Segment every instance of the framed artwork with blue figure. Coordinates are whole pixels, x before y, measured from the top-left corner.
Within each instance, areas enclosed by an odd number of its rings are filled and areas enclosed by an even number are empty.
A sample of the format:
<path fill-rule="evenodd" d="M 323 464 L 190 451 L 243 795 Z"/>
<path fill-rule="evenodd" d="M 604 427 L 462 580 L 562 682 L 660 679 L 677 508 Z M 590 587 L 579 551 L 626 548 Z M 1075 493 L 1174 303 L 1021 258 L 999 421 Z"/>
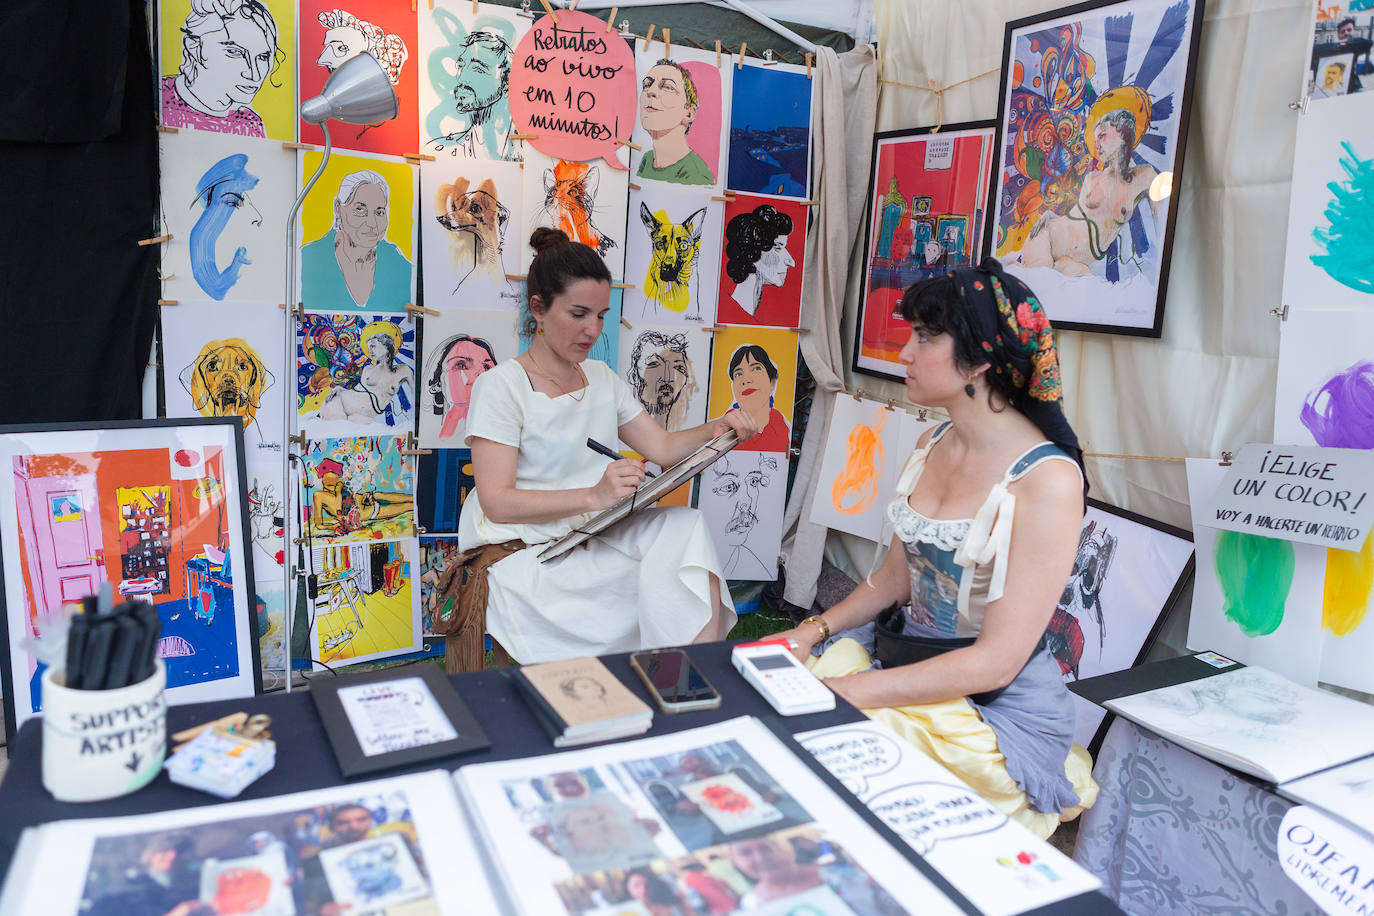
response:
<path fill-rule="evenodd" d="M 1177 205 L 1173 191 L 1183 160 L 1204 0 L 1096 0 L 1006 24 L 992 201 L 988 210 L 984 249 L 1035 290 L 1055 328 L 1160 337 Z"/>
<path fill-rule="evenodd" d="M 0 427 L 0 599 L 5 621 L 5 645 L 0 657 L 7 735 L 42 710 L 41 679 L 46 666 L 22 644 L 51 633 L 65 605 L 97 593 L 105 582 L 112 587 L 115 601 L 134 600 L 155 606 L 162 627 L 157 653 L 166 666 L 169 705 L 250 696 L 261 692 L 251 543 L 245 507 L 243 425 L 237 417 Z"/>
<path fill-rule="evenodd" d="M 172 236 L 162 246 L 163 297 L 180 300 L 249 301 L 280 301 L 285 277 L 285 259 L 281 246 L 281 232 L 294 196 L 295 155 L 275 142 L 216 133 L 185 131 L 159 134 L 163 233 Z"/>

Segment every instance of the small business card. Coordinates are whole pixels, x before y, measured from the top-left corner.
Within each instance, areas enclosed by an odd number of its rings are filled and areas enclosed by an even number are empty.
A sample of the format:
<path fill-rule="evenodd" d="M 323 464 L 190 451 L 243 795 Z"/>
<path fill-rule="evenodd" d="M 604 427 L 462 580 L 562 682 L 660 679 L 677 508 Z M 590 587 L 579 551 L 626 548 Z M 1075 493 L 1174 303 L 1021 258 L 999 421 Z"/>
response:
<path fill-rule="evenodd" d="M 1229 667 L 1238 663 L 1214 652 L 1209 652 L 1198 653 L 1195 657 L 1196 659 L 1219 669 Z"/>

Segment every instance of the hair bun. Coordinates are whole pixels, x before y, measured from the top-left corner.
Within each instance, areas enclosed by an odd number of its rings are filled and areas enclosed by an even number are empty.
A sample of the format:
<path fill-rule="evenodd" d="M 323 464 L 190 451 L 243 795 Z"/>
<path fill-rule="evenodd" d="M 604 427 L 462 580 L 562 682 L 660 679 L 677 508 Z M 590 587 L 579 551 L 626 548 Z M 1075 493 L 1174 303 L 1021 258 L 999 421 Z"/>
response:
<path fill-rule="evenodd" d="M 572 243 L 570 237 L 560 229 L 545 227 L 538 227 L 530 235 L 529 244 L 537 254 L 555 246 Z"/>

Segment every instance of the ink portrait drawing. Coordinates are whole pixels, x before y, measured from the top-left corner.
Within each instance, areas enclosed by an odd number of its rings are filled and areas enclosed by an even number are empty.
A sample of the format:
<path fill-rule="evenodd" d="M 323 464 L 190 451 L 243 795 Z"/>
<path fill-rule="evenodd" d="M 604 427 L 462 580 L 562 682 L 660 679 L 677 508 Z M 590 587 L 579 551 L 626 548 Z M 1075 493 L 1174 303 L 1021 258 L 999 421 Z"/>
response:
<path fill-rule="evenodd" d="M 716 267 L 719 263 L 723 212 L 721 204 L 711 202 L 709 192 L 681 191 L 666 185 L 655 185 L 630 193 L 631 223 L 626 253 L 626 273 L 640 288 L 633 294 L 638 301 L 632 314 L 647 321 L 661 323 L 714 323 L 718 290 Z"/>
<path fill-rule="evenodd" d="M 524 157 L 523 143 L 510 139 L 513 130 L 509 100 L 509 85 L 514 49 L 529 27 L 529 20 L 518 17 L 514 11 L 488 3 L 476 8 L 461 3 L 441 4 L 420 11 L 420 145 L 443 160 L 452 158 L 518 161 Z"/>
<path fill-rule="evenodd" d="M 431 207 L 421 220 L 421 237 L 427 251 L 433 253 L 425 267 L 425 298 L 430 308 L 457 306 L 466 309 L 517 309 L 521 290 L 508 276 L 519 272 L 524 223 L 521 214 L 522 175 L 519 166 L 501 162 L 467 162 L 441 161 L 422 163 L 421 183 Z"/>
<path fill-rule="evenodd" d="M 659 47 L 636 53 L 636 69 L 638 77 L 638 112 L 633 141 L 644 149 L 632 152 L 631 167 L 638 179 L 684 185 L 719 187 L 722 183 L 722 154 L 728 122 L 722 100 L 728 97 L 734 69 L 716 66 L 713 54 L 673 46 L 669 57 Z"/>

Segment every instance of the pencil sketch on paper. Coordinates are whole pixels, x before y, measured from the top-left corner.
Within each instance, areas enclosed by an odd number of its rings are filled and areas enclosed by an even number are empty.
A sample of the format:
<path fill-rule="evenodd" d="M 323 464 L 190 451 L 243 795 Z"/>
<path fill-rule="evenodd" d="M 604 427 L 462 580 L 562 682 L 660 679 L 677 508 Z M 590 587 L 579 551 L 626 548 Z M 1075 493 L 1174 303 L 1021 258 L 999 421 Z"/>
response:
<path fill-rule="evenodd" d="M 723 528 L 724 542 L 728 549 L 723 558 L 723 570 L 730 579 L 768 580 L 776 577 L 777 532 L 770 538 L 767 528 L 779 524 L 781 519 L 769 519 L 761 526 L 762 498 L 764 489 L 786 483 L 775 479 L 782 465 L 777 455 L 759 452 L 751 464 L 744 455 L 726 455 L 710 466 L 711 478 L 707 485 L 716 497 L 727 504 L 733 500 L 728 519 Z M 771 541 L 774 545 L 772 550 L 765 545 Z"/>
<path fill-rule="evenodd" d="M 1296 684 L 1257 668 L 1247 667 L 1213 677 L 1151 691 L 1112 702 L 1135 717 L 1186 737 L 1203 740 L 1215 746 L 1227 741 L 1298 747 L 1312 738 L 1304 724 L 1303 692 Z"/>
<path fill-rule="evenodd" d="M 551 226 L 561 230 L 573 240 L 594 248 L 603 256 L 618 243 L 595 225 L 593 216 L 596 211 L 601 172 L 599 166 L 586 163 L 559 160 L 543 174 L 544 199 L 540 208 L 534 215 L 534 224 Z"/>
<path fill-rule="evenodd" d="M 227 338 L 208 341 L 201 348 L 194 361 L 179 373 L 178 380 L 190 396 L 193 406 L 201 415 L 209 417 L 240 417 L 245 429 L 255 428 L 256 417 L 264 394 L 274 383 L 275 378 L 255 349 L 242 338 Z"/>
<path fill-rule="evenodd" d="M 855 424 L 846 437 L 846 457 L 844 465 L 832 482 L 830 493 L 832 506 L 837 512 L 847 515 L 860 515 L 867 511 L 878 495 L 878 483 L 883 471 L 885 458 L 882 437 L 887 411 L 881 407 L 876 410 L 872 424 L 860 422 Z"/>
<path fill-rule="evenodd" d="M 651 418 L 667 431 L 681 430 L 686 423 L 693 398 L 699 387 L 689 353 L 689 342 L 686 334 L 647 330 L 638 334 L 631 350 L 631 364 L 627 369 L 628 381 L 637 399 Z"/>
<path fill-rule="evenodd" d="M 461 290 L 466 300 L 480 302 L 482 307 L 505 304 L 514 305 L 519 299 L 519 292 L 508 278 L 503 259 L 506 247 L 507 227 L 511 218 L 511 209 L 500 200 L 496 183 L 489 177 L 473 188 L 466 177 L 457 177 L 454 182 L 439 185 L 435 199 L 435 219 L 450 235 L 449 256 L 458 282 L 451 292 L 456 296 Z"/>
<path fill-rule="evenodd" d="M 253 546 L 258 549 L 264 558 L 279 566 L 284 562 L 283 548 L 284 524 L 283 505 L 278 494 L 276 482 L 255 475 L 250 478 L 250 488 L 247 499 L 250 533 Z"/>
<path fill-rule="evenodd" d="M 644 317 L 657 316 L 666 313 L 680 315 L 692 321 L 701 321 L 699 291 L 698 255 L 701 247 L 703 226 L 707 211 L 704 207 L 692 213 L 680 222 L 675 222 L 665 210 L 652 211 L 641 201 L 639 211 L 640 219 L 649 236 L 651 253 L 644 281 Z"/>
<path fill-rule="evenodd" d="M 213 131 L 240 136 L 266 138 L 264 120 L 252 106 L 258 92 L 284 62 L 286 56 L 278 43 L 279 29 L 267 5 L 259 0 L 191 0 L 188 14 L 182 26 L 181 63 L 178 73 L 161 78 L 160 93 L 162 123 L 169 127 Z"/>

